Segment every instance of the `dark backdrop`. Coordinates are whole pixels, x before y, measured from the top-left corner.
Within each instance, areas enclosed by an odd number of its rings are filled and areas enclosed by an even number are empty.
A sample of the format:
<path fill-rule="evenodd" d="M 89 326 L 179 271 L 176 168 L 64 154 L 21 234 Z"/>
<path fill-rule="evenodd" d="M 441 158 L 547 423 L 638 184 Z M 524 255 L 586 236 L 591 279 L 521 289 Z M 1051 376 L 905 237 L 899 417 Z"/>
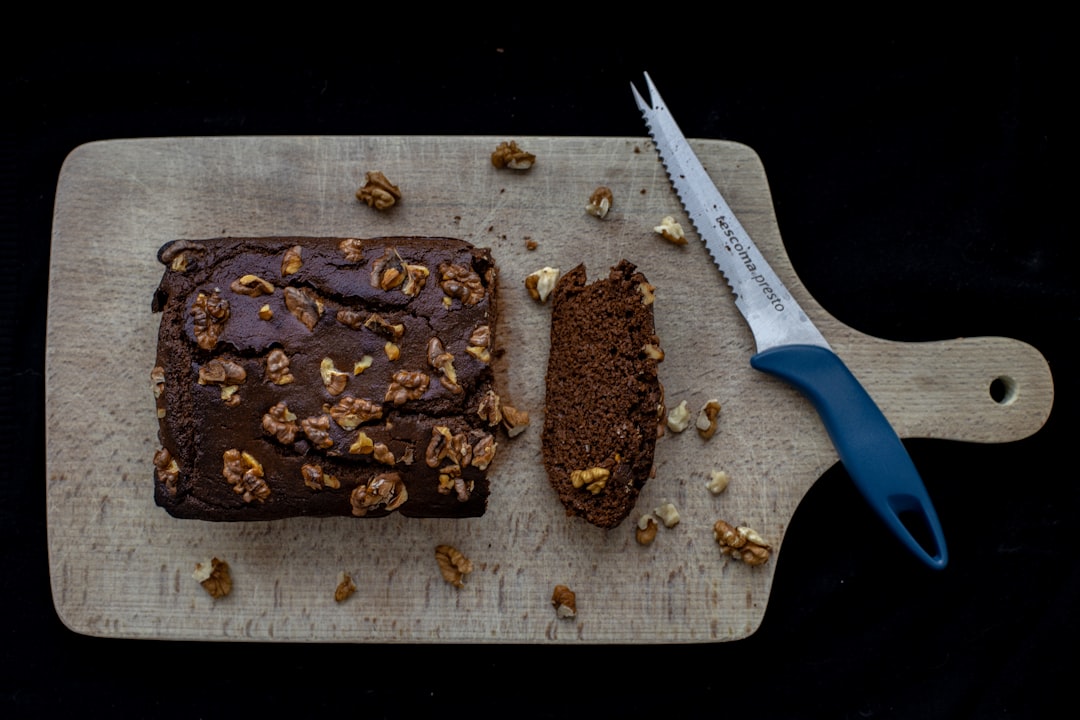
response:
<path fill-rule="evenodd" d="M 1078 492 L 1071 448 L 1077 395 L 1070 350 L 1078 325 L 1073 221 L 1076 58 L 1059 20 L 1011 18 L 991 28 L 841 24 L 828 31 L 800 25 L 780 38 L 764 25 L 670 25 L 642 14 L 632 28 L 610 26 L 612 8 L 580 8 L 564 20 L 507 20 L 413 31 L 413 8 L 372 6 L 352 20 L 329 18 L 316 26 L 290 22 L 257 33 L 241 25 L 188 31 L 163 21 L 51 32 L 10 24 L 3 71 L 2 384 L 4 460 L 0 499 L 3 616 L 0 640 L 0 713 L 8 717 L 66 711 L 146 716 L 233 717 L 240 711 L 392 717 L 408 714 L 544 717 L 679 716 L 868 718 L 1032 718 L 1073 697 L 1078 598 Z M 141 136 L 261 134 L 343 134 L 644 135 L 628 86 L 651 72 L 688 136 L 742 141 L 763 158 L 788 255 L 809 290 L 832 315 L 868 335 L 910 341 L 997 334 L 1029 341 L 1047 357 L 1056 378 L 1056 407 L 1043 431 L 1018 443 L 988 446 L 925 440 L 906 441 L 941 516 L 952 555 L 947 571 L 932 574 L 905 554 L 867 511 L 840 466 L 823 475 L 791 522 L 763 626 L 746 641 L 702 646 L 571 647 L 222 644 L 103 640 L 73 634 L 59 622 L 51 602 L 45 526 L 43 355 L 51 213 L 57 176 L 66 154 L 85 141 Z"/>

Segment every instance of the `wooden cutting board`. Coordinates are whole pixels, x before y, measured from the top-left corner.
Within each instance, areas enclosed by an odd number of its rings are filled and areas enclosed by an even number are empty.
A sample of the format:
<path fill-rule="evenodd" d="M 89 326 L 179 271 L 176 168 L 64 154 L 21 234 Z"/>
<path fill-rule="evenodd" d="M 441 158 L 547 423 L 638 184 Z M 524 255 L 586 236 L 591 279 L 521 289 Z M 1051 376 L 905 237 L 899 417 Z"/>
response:
<path fill-rule="evenodd" d="M 516 137 L 538 160 L 530 171 L 496 170 L 488 158 L 502 137 L 231 137 L 121 140 L 85 144 L 71 153 L 59 177 L 52 241 L 47 343 L 47 518 L 53 598 L 62 621 L 77 633 L 122 638 L 406 643 L 668 643 L 726 641 L 751 635 L 761 622 L 790 519 L 805 492 L 838 459 L 812 407 L 785 384 L 749 368 L 753 339 L 672 191 L 650 142 L 640 138 Z M 149 305 L 161 272 L 154 253 L 167 239 L 284 234 L 345 236 L 448 235 L 491 247 L 501 269 L 503 391 L 534 417 L 531 429 L 500 446 L 488 513 L 470 520 L 308 519 L 242 524 L 173 520 L 152 501 L 151 458 L 158 446 L 150 379 L 158 322 Z M 565 516 L 543 473 L 539 440 L 551 309 L 527 296 L 523 278 L 540 267 L 585 264 L 594 279 L 623 258 L 635 263 L 656 287 L 656 324 L 666 355 L 660 369 L 669 408 L 686 400 L 693 412 L 712 397 L 723 403 L 718 434 L 704 442 L 695 432 L 667 433 L 658 440 L 655 471 L 629 521 L 607 532 Z M 990 443 L 1017 440 L 1038 431 L 1049 414 L 1054 390 L 1049 369 L 1040 352 L 1016 340 L 992 337 L 909 344 L 873 339 L 837 322 L 807 295 L 785 256 L 761 162 L 751 149 L 728 141 L 691 141 L 728 201 L 796 298 L 877 401 L 900 435 Z M 722 556 L 710 530 L 717 519 L 753 527 L 773 544 L 773 559 L 756 569 Z M 353 198 L 369 169 L 382 171 L 403 190 L 403 200 L 388 212 L 377 212 Z M 195 564 L 214 555 L 230 562 L 234 583 L 232 594 L 215 602 L 192 577 Z M 634 541 L 636 518 L 665 502 L 673 502 L 682 519 L 645 548 Z M 460 590 L 442 581 L 433 554 L 438 543 L 454 544 L 476 567 Z M 566 584 L 577 594 L 577 618 L 558 620 L 550 600 L 555 584 Z M 584 212 L 587 199 L 599 184 L 612 188 L 615 206 L 603 221 Z M 682 248 L 663 241 L 653 229 L 668 214 L 680 221 L 692 240 Z M 333 599 L 339 571 L 351 573 L 359 589 L 343 604 Z M 704 486 L 713 469 L 730 475 L 728 491 L 715 497 Z M 1008 389 L 1003 398 L 989 391 L 996 379 Z"/>

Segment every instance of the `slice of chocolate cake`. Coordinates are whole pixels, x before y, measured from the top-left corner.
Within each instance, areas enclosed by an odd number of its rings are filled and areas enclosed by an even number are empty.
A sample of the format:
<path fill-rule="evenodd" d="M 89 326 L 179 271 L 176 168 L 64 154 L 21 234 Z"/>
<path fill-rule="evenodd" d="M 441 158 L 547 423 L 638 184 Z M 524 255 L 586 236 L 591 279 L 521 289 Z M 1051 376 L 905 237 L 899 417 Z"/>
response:
<path fill-rule="evenodd" d="M 381 517 L 393 511 L 407 516 L 457 518 L 483 515 L 489 495 L 488 466 L 495 456 L 499 401 L 490 367 L 497 316 L 496 267 L 489 251 L 456 239 L 400 237 L 364 239 L 282 237 L 176 241 L 162 246 L 158 257 L 166 268 L 152 305 L 161 315 L 156 365 L 151 374 L 159 421 L 160 448 L 155 457 L 155 501 L 175 517 L 222 521 L 266 520 L 295 516 Z"/>
<path fill-rule="evenodd" d="M 652 286 L 633 264 L 623 259 L 606 278 L 587 284 L 585 267 L 580 265 L 560 277 L 552 293 L 551 342 L 546 378 L 545 414 L 542 432 L 542 453 L 549 480 L 569 515 L 578 516 L 601 528 L 613 528 L 628 516 L 651 473 L 659 420 L 663 416 L 662 393 L 657 370 L 663 356 L 654 327 Z"/>

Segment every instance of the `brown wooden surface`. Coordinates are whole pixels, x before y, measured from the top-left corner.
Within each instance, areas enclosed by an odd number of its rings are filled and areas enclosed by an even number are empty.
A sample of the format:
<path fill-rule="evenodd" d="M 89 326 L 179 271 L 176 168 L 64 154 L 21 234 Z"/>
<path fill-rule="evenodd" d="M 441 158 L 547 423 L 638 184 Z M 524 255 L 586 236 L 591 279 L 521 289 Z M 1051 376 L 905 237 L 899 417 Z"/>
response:
<path fill-rule="evenodd" d="M 753 632 L 762 620 L 788 522 L 807 489 L 837 457 L 810 405 L 786 385 L 749 368 L 753 340 L 718 273 L 695 238 L 649 142 L 638 138 L 517 137 L 539 160 L 529 172 L 496 171 L 487 158 L 502 137 L 221 137 L 106 141 L 82 146 L 71 153 L 60 175 L 53 228 L 47 338 L 47 515 L 54 603 L 63 622 L 77 632 L 106 637 L 333 642 L 657 643 L 735 640 Z M 148 308 L 161 271 L 154 252 L 170 238 L 277 235 L 449 235 L 491 247 L 501 268 L 505 393 L 534 415 L 531 429 L 502 445 L 492 472 L 494 493 L 486 516 L 465 521 L 306 519 L 244 525 L 174 520 L 153 504 L 150 459 L 158 444 L 149 382 L 158 320 Z M 657 288 L 656 323 L 666 356 L 660 370 L 669 407 L 685 399 L 694 410 L 712 396 L 724 403 L 719 433 L 706 443 L 691 431 L 659 439 L 655 474 L 638 503 L 641 512 L 671 500 L 683 518 L 646 549 L 633 542 L 634 514 L 622 527 L 606 532 L 566 517 L 543 475 L 539 444 L 549 309 L 530 300 L 522 285 L 525 275 L 546 265 L 567 269 L 582 261 L 596 278 L 623 257 L 637 264 Z M 988 337 L 904 345 L 869 337 L 835 321 L 807 296 L 786 259 L 761 162 L 749 147 L 722 141 L 693 141 L 705 165 L 782 279 L 904 437 L 928 437 L 990 443 L 1022 439 L 1040 428 L 1049 414 L 1054 389 L 1047 364 L 1038 351 L 1016 340 Z M 752 569 L 721 556 L 710 531 L 717 518 L 752 526 L 775 545 L 774 559 Z M 357 203 L 352 195 L 368 170 L 380 170 L 401 187 L 404 201 L 384 214 Z M 214 602 L 191 577 L 195 563 L 216 555 L 233 565 L 234 591 Z M 439 543 L 452 543 L 472 559 L 475 569 L 460 590 L 442 581 L 432 553 Z M 692 239 L 685 248 L 668 245 L 651 230 L 668 213 L 682 221 Z M 585 200 L 600 183 L 612 187 L 616 205 L 604 221 L 584 213 Z M 558 621 L 549 602 L 559 582 L 577 591 L 578 618 Z M 342 605 L 332 599 L 338 574 L 351 572 L 359 591 Z M 703 486 L 713 468 L 731 475 L 729 491 L 714 498 Z M 990 383 L 1003 377 L 1012 390 L 1004 403 L 991 398 Z"/>

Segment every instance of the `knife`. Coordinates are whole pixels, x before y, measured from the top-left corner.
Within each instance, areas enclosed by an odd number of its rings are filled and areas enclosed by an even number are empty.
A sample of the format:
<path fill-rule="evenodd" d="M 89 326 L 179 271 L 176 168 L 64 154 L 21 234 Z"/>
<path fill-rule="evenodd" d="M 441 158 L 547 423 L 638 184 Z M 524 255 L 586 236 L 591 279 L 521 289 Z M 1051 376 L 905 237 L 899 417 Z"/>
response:
<path fill-rule="evenodd" d="M 650 102 L 646 102 L 633 83 L 631 89 L 665 169 L 682 204 L 705 246 L 735 295 L 735 303 L 752 330 L 757 352 L 750 359 L 751 367 L 784 380 L 802 393 L 816 409 L 845 469 L 868 504 L 904 546 L 929 567 L 942 570 L 947 565 L 947 551 L 941 526 L 924 484 L 902 442 L 877 405 L 818 330 L 773 271 L 702 166 L 646 72 L 645 77 Z"/>

